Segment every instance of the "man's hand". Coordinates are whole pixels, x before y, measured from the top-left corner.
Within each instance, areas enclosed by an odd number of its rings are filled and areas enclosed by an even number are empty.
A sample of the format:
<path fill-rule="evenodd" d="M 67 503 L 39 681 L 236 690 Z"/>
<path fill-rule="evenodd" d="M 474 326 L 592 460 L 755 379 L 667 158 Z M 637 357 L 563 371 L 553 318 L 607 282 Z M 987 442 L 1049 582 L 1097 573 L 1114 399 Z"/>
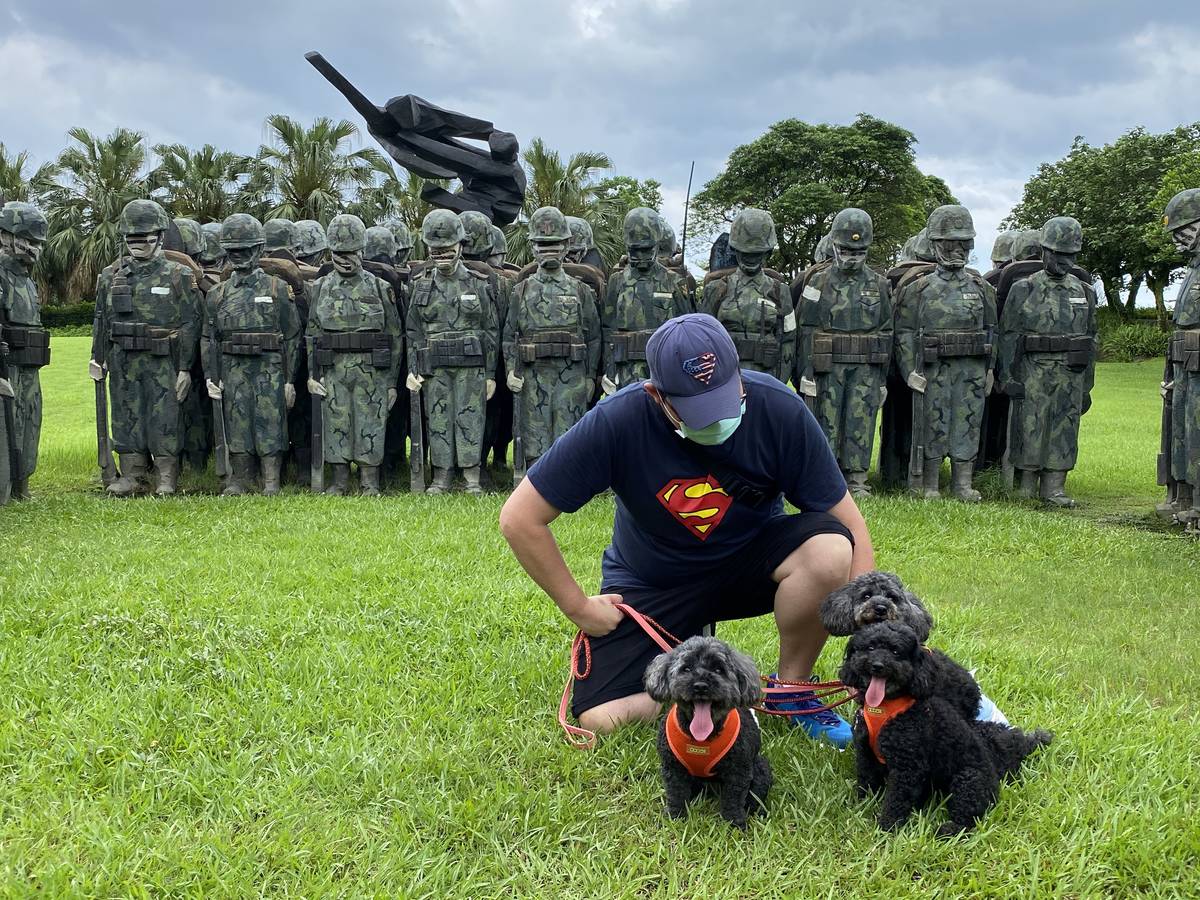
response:
<path fill-rule="evenodd" d="M 613 605 L 622 602 L 622 595 L 608 594 L 587 597 L 580 608 L 572 612 L 569 617 L 580 630 L 592 637 L 601 637 L 613 631 L 624 617 L 624 613 Z"/>

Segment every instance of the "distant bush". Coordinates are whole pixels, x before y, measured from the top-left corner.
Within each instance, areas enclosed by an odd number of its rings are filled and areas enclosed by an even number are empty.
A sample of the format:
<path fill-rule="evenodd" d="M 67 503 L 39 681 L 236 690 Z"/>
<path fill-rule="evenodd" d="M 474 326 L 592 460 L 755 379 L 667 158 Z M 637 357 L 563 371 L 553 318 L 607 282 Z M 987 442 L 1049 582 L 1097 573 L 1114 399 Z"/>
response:
<path fill-rule="evenodd" d="M 61 330 L 71 328 L 86 327 L 86 333 L 90 333 L 94 315 L 94 303 L 87 302 L 69 305 L 44 306 L 41 311 L 41 318 L 43 326 L 57 333 L 76 333 Z"/>
<path fill-rule="evenodd" d="M 1165 357 L 1170 334 L 1159 329 L 1156 324 L 1131 323 L 1116 325 L 1102 326 L 1099 337 L 1100 358 L 1106 361 L 1128 362 L 1157 357 Z"/>

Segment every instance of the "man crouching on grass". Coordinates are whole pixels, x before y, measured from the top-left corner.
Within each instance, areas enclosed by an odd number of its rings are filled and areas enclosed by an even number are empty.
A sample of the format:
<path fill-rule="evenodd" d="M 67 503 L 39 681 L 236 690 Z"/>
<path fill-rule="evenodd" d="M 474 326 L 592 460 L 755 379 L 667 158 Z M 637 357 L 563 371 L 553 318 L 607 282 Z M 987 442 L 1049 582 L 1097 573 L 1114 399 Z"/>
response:
<path fill-rule="evenodd" d="M 500 527 L 521 565 L 577 627 L 593 638 L 591 675 L 574 683 L 573 712 L 585 729 L 604 732 L 631 721 L 654 721 L 659 707 L 642 689 L 643 672 L 659 649 L 614 603 L 623 603 L 652 618 L 682 640 L 700 633 L 707 623 L 774 614 L 779 636 L 778 680 L 808 681 L 828 635 L 819 621 L 820 601 L 850 578 L 875 568 L 870 535 L 820 428 L 800 397 L 771 376 L 741 369 L 733 340 L 714 317 L 693 313 L 668 321 L 655 332 L 645 347 L 651 380 L 629 385 L 591 410 L 538 460 L 501 510 Z M 617 498 L 613 538 L 603 557 L 601 594 L 589 597 L 569 571 L 548 525 L 563 512 L 573 512 L 610 487 Z M 832 711 L 787 717 L 810 736 L 844 747 L 851 742 L 851 726 Z M 822 705 L 810 691 L 799 690 L 793 695 L 771 695 L 774 709 L 799 713 Z M 801 511 L 785 515 L 783 498 Z"/>

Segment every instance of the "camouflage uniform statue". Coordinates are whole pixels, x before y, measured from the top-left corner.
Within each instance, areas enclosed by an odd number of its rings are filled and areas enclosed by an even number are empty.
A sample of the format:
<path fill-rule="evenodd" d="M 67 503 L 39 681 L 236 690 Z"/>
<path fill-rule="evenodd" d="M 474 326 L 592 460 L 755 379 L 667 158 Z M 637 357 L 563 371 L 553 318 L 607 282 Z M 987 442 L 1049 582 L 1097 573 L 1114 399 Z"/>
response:
<path fill-rule="evenodd" d="M 406 266 L 396 266 L 396 260 L 398 251 L 394 232 L 387 226 L 374 226 L 367 229 L 363 265 L 370 273 L 384 280 L 392 290 L 395 299 L 398 322 L 402 325 L 406 319 L 408 296 L 409 272 Z M 405 468 L 411 406 L 409 393 L 399 381 L 408 373 L 403 351 L 397 369 L 397 399 L 388 413 L 385 437 L 383 476 L 385 481 L 390 481 Z"/>
<path fill-rule="evenodd" d="M 1200 189 L 1189 189 L 1176 194 L 1167 205 L 1163 222 L 1172 240 L 1187 262 L 1186 274 L 1177 296 L 1173 317 L 1176 329 L 1170 340 L 1167 371 L 1161 388 L 1168 405 L 1169 416 L 1164 416 L 1164 458 L 1160 473 L 1159 483 L 1175 482 L 1176 492 L 1173 499 L 1176 520 L 1194 532 L 1200 525 L 1200 383 Z"/>
<path fill-rule="evenodd" d="M 511 276 L 515 269 L 506 260 L 508 250 L 506 238 L 502 229 L 493 224 L 491 228 L 492 240 L 492 248 L 487 261 L 493 268 L 506 270 Z"/>
<path fill-rule="evenodd" d="M 212 448 L 213 425 L 210 404 L 205 392 L 197 389 L 190 391 L 183 405 L 184 435 L 183 458 L 193 470 L 202 471 L 206 468 Z M 207 246 L 206 235 L 198 223 L 190 218 L 177 217 L 173 220 L 182 242 L 182 252 L 201 269 L 197 282 L 202 295 L 206 295 L 220 281 L 221 273 L 208 273 L 200 261 Z M 193 384 L 199 384 L 204 378 L 204 370 L 198 353 L 191 370 Z"/>
<path fill-rule="evenodd" d="M 794 308 L 798 306 L 803 289 L 812 275 L 821 270 L 829 267 L 831 256 L 831 235 L 827 233 L 819 239 L 814 252 L 812 263 L 803 270 L 794 278 L 789 287 Z"/>
<path fill-rule="evenodd" d="M 0 404 L 8 408 L 0 423 L 0 506 L 11 497 L 20 500 L 30 498 L 28 483 L 37 466 L 42 416 L 42 399 L 39 370 L 50 361 L 49 334 L 41 325 L 39 300 L 35 283 L 30 274 L 40 255 L 47 236 L 47 222 L 40 210 L 28 203 L 14 201 L 6 204 L 0 212 Z M 11 435 L 6 430 L 10 419 L 13 427 Z"/>
<path fill-rule="evenodd" d="M 206 280 L 213 286 L 221 280 L 226 262 L 226 255 L 220 244 L 220 237 L 221 223 L 213 222 L 201 226 L 204 239 L 204 247 L 196 258 L 197 263 L 201 266 Z"/>
<path fill-rule="evenodd" d="M 297 241 L 294 251 L 297 259 L 300 263 L 318 269 L 326 262 L 328 247 L 327 237 L 325 231 L 318 221 L 312 220 L 301 220 L 295 223 L 297 232 Z"/>
<path fill-rule="evenodd" d="M 507 317 L 513 281 L 505 270 L 492 267 L 488 262 L 493 246 L 492 224 L 486 215 L 477 211 L 466 211 L 458 214 L 465 230 L 461 253 L 464 266 L 487 279 L 495 302 L 496 324 L 501 328 Z M 497 386 L 486 405 L 482 463 L 486 468 L 490 455 L 493 468 L 500 469 L 506 464 L 508 448 L 513 436 L 513 397 L 508 385 L 504 367 L 505 361 L 498 353 L 496 371 L 492 374 Z"/>
<path fill-rule="evenodd" d="M 703 310 L 718 319 L 732 336 L 743 367 L 770 374 L 786 384 L 791 378 L 795 357 L 796 335 L 796 318 L 787 287 L 766 273 L 763 267 L 766 258 L 776 245 L 775 225 L 768 212 L 748 207 L 737 214 L 731 228 L 729 243 L 738 261 L 738 269 L 705 283 Z"/>
<path fill-rule="evenodd" d="M 867 266 L 866 256 L 873 239 L 873 221 L 865 211 L 851 207 L 838 213 L 832 222 L 833 265 L 815 272 L 805 285 L 797 312 L 800 327 L 795 382 L 810 404 L 825 433 L 853 494 L 870 494 L 867 479 L 878 412 L 886 394 L 885 383 L 893 342 L 893 322 L 890 289 L 887 279 Z"/>
<path fill-rule="evenodd" d="M 403 348 L 403 335 L 398 316 L 397 302 L 389 285 L 363 268 L 362 256 L 366 243 L 366 227 L 357 216 L 338 215 L 329 223 L 328 236 L 334 271 L 312 282 L 309 319 L 306 334 L 310 393 L 322 397 L 324 459 L 332 466 L 333 480 L 326 493 L 340 496 L 348 491 L 351 461 L 358 464 L 362 493 L 371 496 L 380 494 L 379 469 L 383 461 L 388 413 L 398 398 L 397 380 Z"/>
<path fill-rule="evenodd" d="M 999 234 L 995 240 L 991 253 L 992 269 L 983 276 L 995 289 L 999 287 L 999 281 L 1005 267 L 1012 263 L 1014 258 L 1014 243 L 1019 233 L 1015 230 L 1007 230 Z"/>
<path fill-rule="evenodd" d="M 612 271 L 601 313 L 604 393 L 611 394 L 623 385 L 650 377 L 645 355 L 646 343 L 651 334 L 667 320 L 692 311 L 685 287 L 678 277 L 660 264 L 656 257 L 659 238 L 657 213 L 646 207 L 632 209 L 625 217 L 623 231 L 629 262 L 625 268 Z"/>
<path fill-rule="evenodd" d="M 896 357 L 894 352 L 886 383 L 886 396 L 880 416 L 880 451 L 879 470 L 881 483 L 890 490 L 907 487 L 911 448 L 912 408 L 912 392 L 900 373 Z M 905 242 L 898 264 L 887 272 L 893 300 L 893 321 L 899 319 L 899 287 L 936 270 L 932 246 L 929 242 L 926 231 L 923 229 Z"/>
<path fill-rule="evenodd" d="M 976 235 L 970 213 L 959 205 L 940 206 L 931 213 L 927 230 L 937 262 L 935 271 L 904 284 L 898 293 L 895 350 L 900 373 L 913 393 L 910 488 L 928 498 L 938 496 L 938 481 L 943 458 L 951 457 L 951 493 L 960 500 L 977 503 L 981 496 L 971 486 L 985 399 L 992 388 L 996 321 L 994 291 L 978 273 L 965 267 Z"/>
<path fill-rule="evenodd" d="M 522 396 L 522 420 L 513 426 L 520 429 L 526 466 L 547 451 L 552 443 L 583 416 L 596 389 L 596 373 L 600 356 L 600 326 L 595 295 L 590 287 L 565 272 L 563 266 L 571 236 L 566 217 L 555 207 L 543 207 L 531 214 L 528 235 L 538 263 L 538 271 L 515 286 L 503 335 L 503 352 L 511 391 Z"/>
<path fill-rule="evenodd" d="M 151 456 L 158 474 L 156 493 L 166 495 L 176 491 L 182 445 L 181 408 L 192 388 L 191 369 L 196 355 L 203 314 L 203 301 L 193 271 L 164 257 L 162 247 L 169 220 L 161 205 L 149 200 L 133 200 L 123 208 L 118 225 L 128 253 L 103 270 L 97 281 L 93 339 L 89 375 L 98 382 L 108 374 L 114 445 L 120 460 L 121 477 L 107 487 L 114 496 L 128 496 L 146 486 Z"/>
<path fill-rule="evenodd" d="M 265 272 L 259 265 L 264 248 L 264 228 L 254 217 L 238 212 L 222 223 L 221 242 L 232 268 L 231 277 L 208 292 L 202 350 L 208 397 L 222 402 L 224 431 L 231 472 L 227 472 L 224 496 L 243 495 L 253 483 L 256 457 L 261 467 L 264 495 L 276 495 L 280 492 L 282 456 L 288 448 L 287 413 L 297 403 L 293 376 L 298 364 L 301 340 L 300 319 L 288 283 Z"/>
<path fill-rule="evenodd" d="M 676 235 L 672 227 L 659 212 L 659 220 L 660 236 L 657 249 L 659 261 L 669 271 L 680 277 L 684 284 L 689 302 L 692 310 L 696 309 L 696 300 L 697 284 L 694 278 L 688 270 L 682 254 L 679 249 Z"/>
<path fill-rule="evenodd" d="M 486 402 L 495 391 L 500 326 L 496 320 L 496 302 L 487 278 L 466 267 L 460 258 L 465 232 L 460 218 L 448 210 L 433 210 L 423 220 L 422 235 L 431 263 L 415 281 L 407 321 L 409 375 L 406 384 L 414 392 L 424 396 L 430 460 L 434 471 L 427 493 L 440 494 L 449 490 L 455 465 L 462 467 L 468 493 L 482 494 L 480 479 Z"/>
<path fill-rule="evenodd" d="M 1045 268 L 1014 286 L 1000 322 L 998 377 L 1003 390 L 1011 402 L 1008 435 L 1009 464 L 1020 472 L 1020 495 L 1027 498 L 1036 495 L 1040 476 L 1042 500 L 1065 508 L 1076 504 L 1065 493 L 1066 474 L 1076 466 L 1080 417 L 1090 408 L 1096 352 L 1096 298 L 1091 286 L 1080 281 L 1069 270 L 1082 245 L 1081 225 L 1071 217 L 1050 218 L 1041 231 Z"/>
<path fill-rule="evenodd" d="M 405 224 L 397 222 L 389 226 L 395 240 L 396 248 L 394 258 L 396 267 L 404 267 L 408 265 L 414 244 L 414 240 L 411 232 Z"/>

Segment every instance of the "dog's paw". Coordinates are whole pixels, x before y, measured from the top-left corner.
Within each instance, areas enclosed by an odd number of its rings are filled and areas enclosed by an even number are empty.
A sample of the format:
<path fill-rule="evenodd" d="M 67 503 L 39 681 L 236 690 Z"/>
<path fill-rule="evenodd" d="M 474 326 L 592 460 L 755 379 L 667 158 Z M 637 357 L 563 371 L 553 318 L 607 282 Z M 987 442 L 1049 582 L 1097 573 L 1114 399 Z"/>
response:
<path fill-rule="evenodd" d="M 880 816 L 878 820 L 879 827 L 885 832 L 894 833 L 900 830 L 908 819 L 906 817 Z"/>
<path fill-rule="evenodd" d="M 730 825 L 744 831 L 748 826 L 748 820 L 746 815 L 743 814 L 739 816 L 722 816 Z"/>
<path fill-rule="evenodd" d="M 940 826 L 936 831 L 936 837 L 943 840 L 956 838 L 969 832 L 972 827 L 951 821 L 947 821 Z"/>
<path fill-rule="evenodd" d="M 677 820 L 685 818 L 687 813 L 686 805 L 682 805 L 680 806 L 668 806 L 665 808 L 665 812 L 668 818 Z"/>
<path fill-rule="evenodd" d="M 748 796 L 747 811 L 748 816 L 767 817 L 768 813 L 765 797 L 761 799 L 752 793 Z"/>

